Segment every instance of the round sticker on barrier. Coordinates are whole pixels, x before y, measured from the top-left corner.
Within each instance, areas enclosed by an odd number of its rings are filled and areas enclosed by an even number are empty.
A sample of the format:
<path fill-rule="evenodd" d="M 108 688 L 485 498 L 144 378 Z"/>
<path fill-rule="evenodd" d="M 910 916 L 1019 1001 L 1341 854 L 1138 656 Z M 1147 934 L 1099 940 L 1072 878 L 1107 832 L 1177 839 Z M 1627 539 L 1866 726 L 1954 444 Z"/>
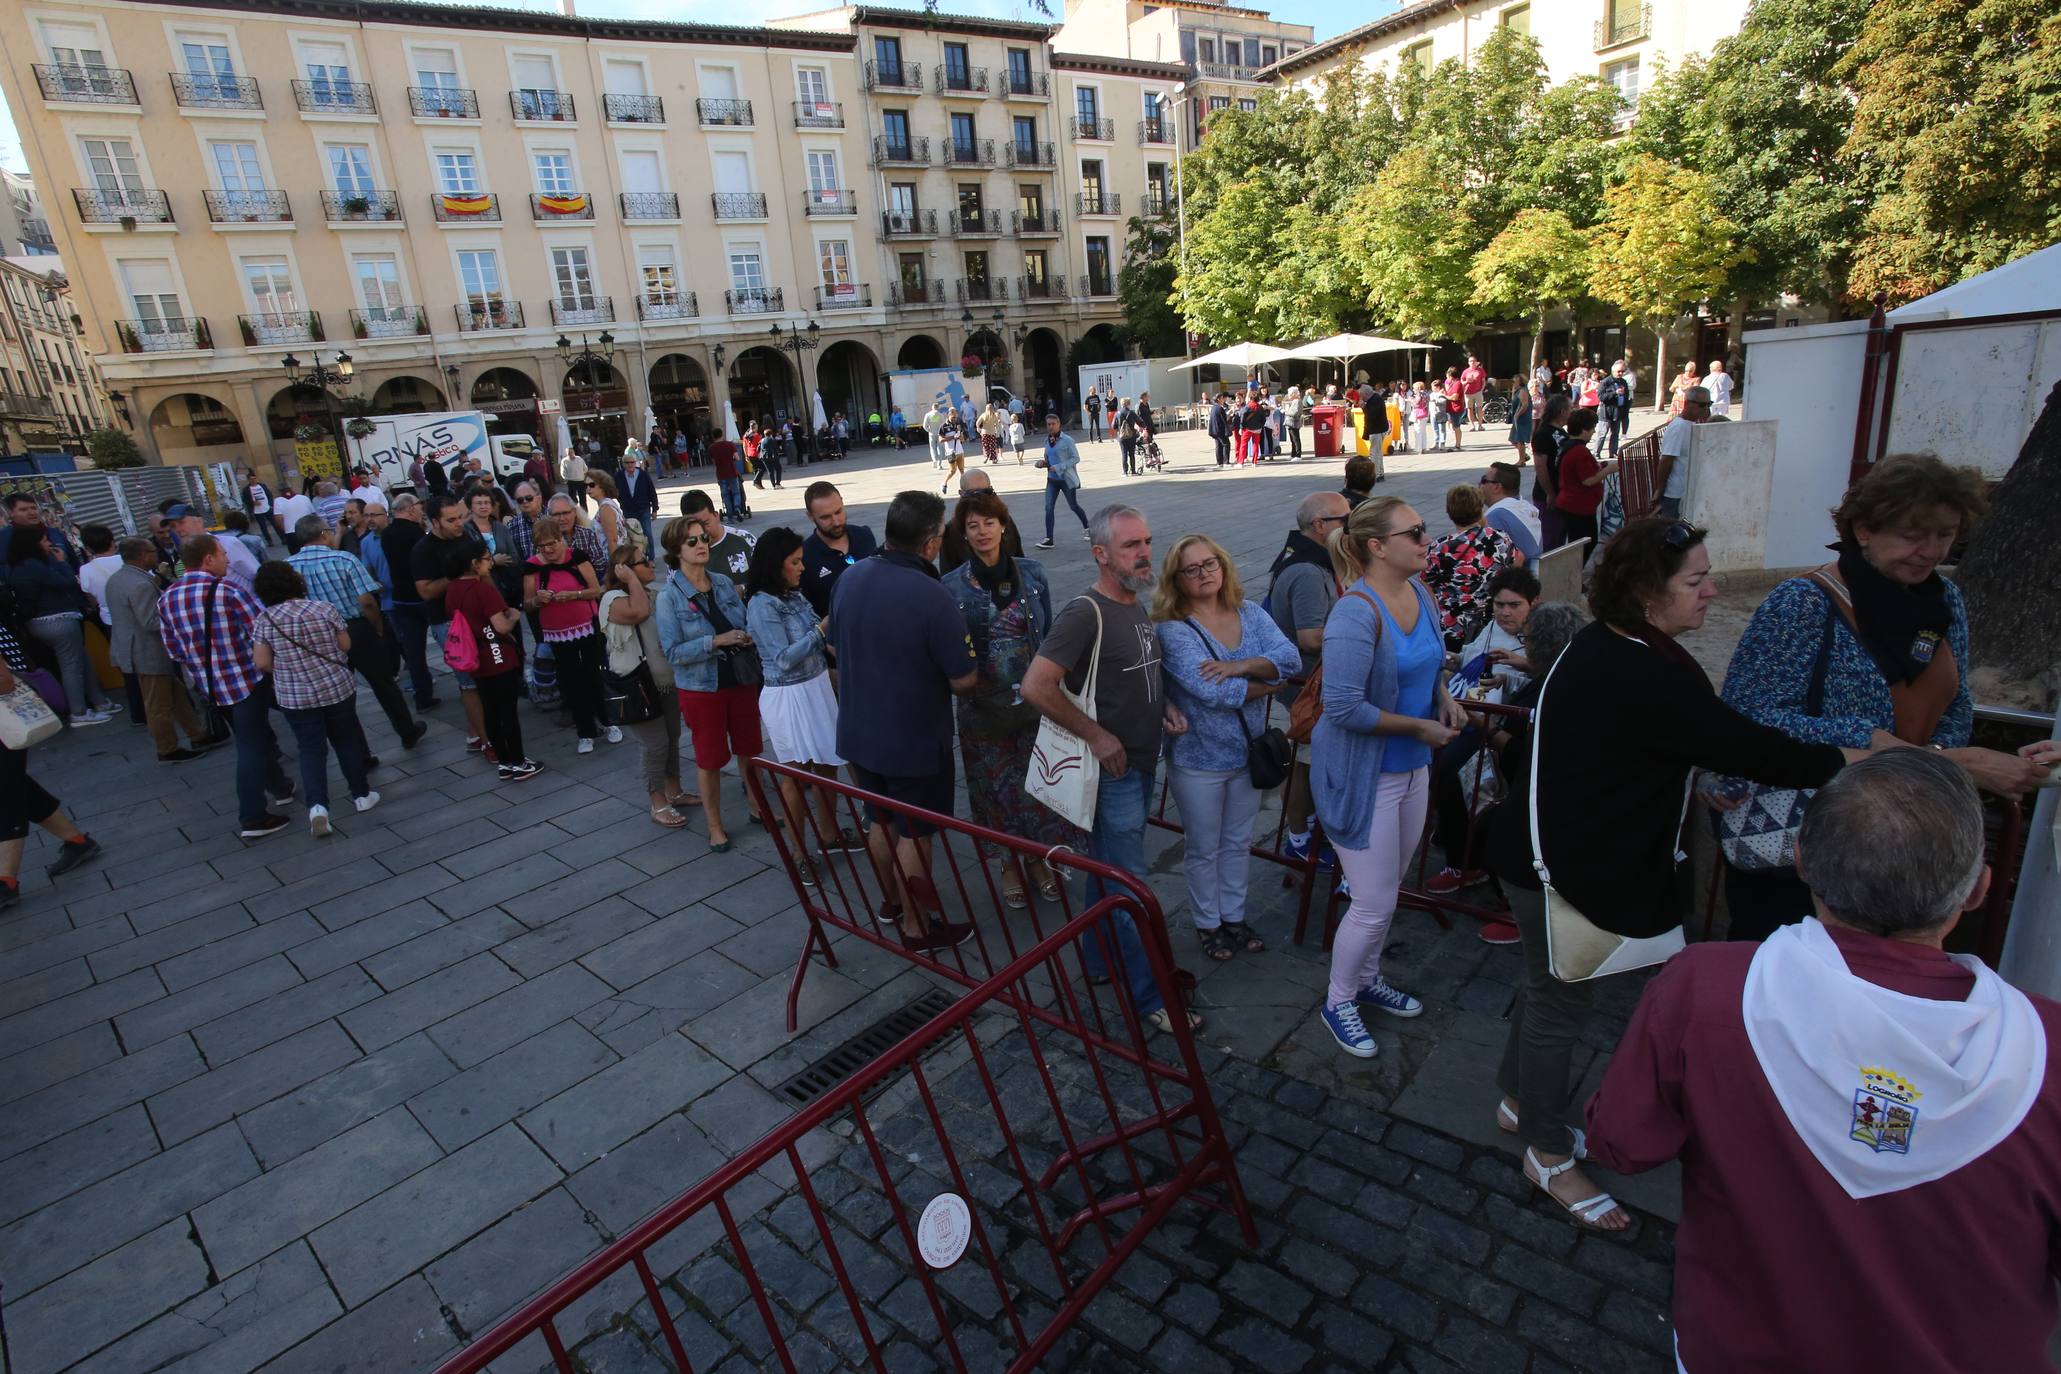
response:
<path fill-rule="evenodd" d="M 959 1195 L 946 1193 L 935 1196 L 922 1213 L 918 1228 L 919 1249 L 923 1259 L 933 1269 L 941 1270 L 949 1268 L 961 1258 L 970 1240 L 971 1220 L 968 1206 Z"/>

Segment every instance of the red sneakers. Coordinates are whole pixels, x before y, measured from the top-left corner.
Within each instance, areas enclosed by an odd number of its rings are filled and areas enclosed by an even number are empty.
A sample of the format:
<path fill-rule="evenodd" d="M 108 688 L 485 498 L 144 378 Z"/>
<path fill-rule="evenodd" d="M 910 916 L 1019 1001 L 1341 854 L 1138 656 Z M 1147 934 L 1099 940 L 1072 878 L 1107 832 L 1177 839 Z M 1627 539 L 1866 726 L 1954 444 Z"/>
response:
<path fill-rule="evenodd" d="M 1487 881 L 1489 875 L 1483 870 L 1477 869 L 1459 870 L 1449 867 L 1445 867 L 1425 883 L 1425 890 L 1432 895 L 1445 895 L 1453 893 L 1464 887 L 1477 885 Z"/>

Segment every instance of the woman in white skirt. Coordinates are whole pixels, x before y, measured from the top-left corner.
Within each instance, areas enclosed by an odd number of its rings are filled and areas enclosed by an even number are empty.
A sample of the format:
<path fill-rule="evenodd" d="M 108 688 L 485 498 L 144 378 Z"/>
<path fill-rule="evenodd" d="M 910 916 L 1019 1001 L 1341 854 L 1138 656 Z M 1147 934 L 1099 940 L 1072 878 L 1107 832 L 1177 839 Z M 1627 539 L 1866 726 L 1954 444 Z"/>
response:
<path fill-rule="evenodd" d="M 803 539 L 789 528 L 775 527 L 761 535 L 752 553 L 746 580 L 747 623 L 765 673 L 758 704 L 766 744 L 776 761 L 803 767 L 825 778 L 833 778 L 844 761 L 836 751 L 838 704 L 832 689 L 825 650 L 827 619 L 818 616 L 799 588 L 804 574 Z M 781 777 L 780 788 L 788 823 L 800 855 L 798 863 L 804 883 L 814 886 L 815 872 L 807 856 L 809 847 L 800 790 L 791 778 Z M 811 788 L 825 848 L 859 848 L 864 842 L 839 828 L 831 793 Z"/>

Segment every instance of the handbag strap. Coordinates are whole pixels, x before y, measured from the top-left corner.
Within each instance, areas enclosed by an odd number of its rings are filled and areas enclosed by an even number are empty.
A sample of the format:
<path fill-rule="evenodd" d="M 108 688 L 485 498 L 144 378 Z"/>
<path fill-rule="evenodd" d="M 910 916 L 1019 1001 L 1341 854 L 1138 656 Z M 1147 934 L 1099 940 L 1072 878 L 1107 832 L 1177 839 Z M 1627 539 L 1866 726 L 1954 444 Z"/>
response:
<path fill-rule="evenodd" d="M 1097 631 L 1081 693 L 1075 699 L 1075 706 L 1091 719 L 1095 719 L 1095 705 L 1099 668 L 1100 650 L 1103 642 L 1104 622 L 1099 605 L 1092 596 L 1082 595 L 1075 600 L 1087 602 L 1096 615 Z M 1060 687 L 1065 690 L 1063 680 Z"/>
<path fill-rule="evenodd" d="M 1211 639 L 1192 617 L 1184 617 L 1184 622 L 1197 636 L 1205 651 L 1212 659 L 1216 659 Z M 1249 745 L 1256 739 L 1245 720 L 1244 711 L 1249 701 L 1231 709 L 1232 713 L 1239 723 L 1241 730 Z"/>

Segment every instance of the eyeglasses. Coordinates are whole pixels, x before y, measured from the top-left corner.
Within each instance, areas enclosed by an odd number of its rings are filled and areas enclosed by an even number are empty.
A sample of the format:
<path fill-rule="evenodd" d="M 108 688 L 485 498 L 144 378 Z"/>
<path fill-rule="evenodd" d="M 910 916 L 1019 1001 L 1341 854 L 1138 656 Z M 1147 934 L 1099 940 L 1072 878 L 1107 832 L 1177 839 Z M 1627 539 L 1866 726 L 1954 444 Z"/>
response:
<path fill-rule="evenodd" d="M 683 547 L 706 546 L 711 542 L 706 535 L 698 534 L 688 534 L 683 536 L 682 543 Z"/>
<path fill-rule="evenodd" d="M 1349 514 L 1338 514 L 1334 515 L 1316 517 L 1311 523 L 1314 525 L 1347 521 Z"/>
<path fill-rule="evenodd" d="M 1427 525 L 1420 523 L 1414 526 L 1390 531 L 1385 534 L 1377 534 L 1369 537 L 1384 540 L 1395 538 L 1406 538 L 1414 542 L 1423 542 L 1427 533 Z"/>
<path fill-rule="evenodd" d="M 1197 563 L 1183 567 L 1178 570 L 1178 575 L 1192 579 L 1198 579 L 1221 571 L 1222 565 L 1218 558 L 1211 556 Z"/>

